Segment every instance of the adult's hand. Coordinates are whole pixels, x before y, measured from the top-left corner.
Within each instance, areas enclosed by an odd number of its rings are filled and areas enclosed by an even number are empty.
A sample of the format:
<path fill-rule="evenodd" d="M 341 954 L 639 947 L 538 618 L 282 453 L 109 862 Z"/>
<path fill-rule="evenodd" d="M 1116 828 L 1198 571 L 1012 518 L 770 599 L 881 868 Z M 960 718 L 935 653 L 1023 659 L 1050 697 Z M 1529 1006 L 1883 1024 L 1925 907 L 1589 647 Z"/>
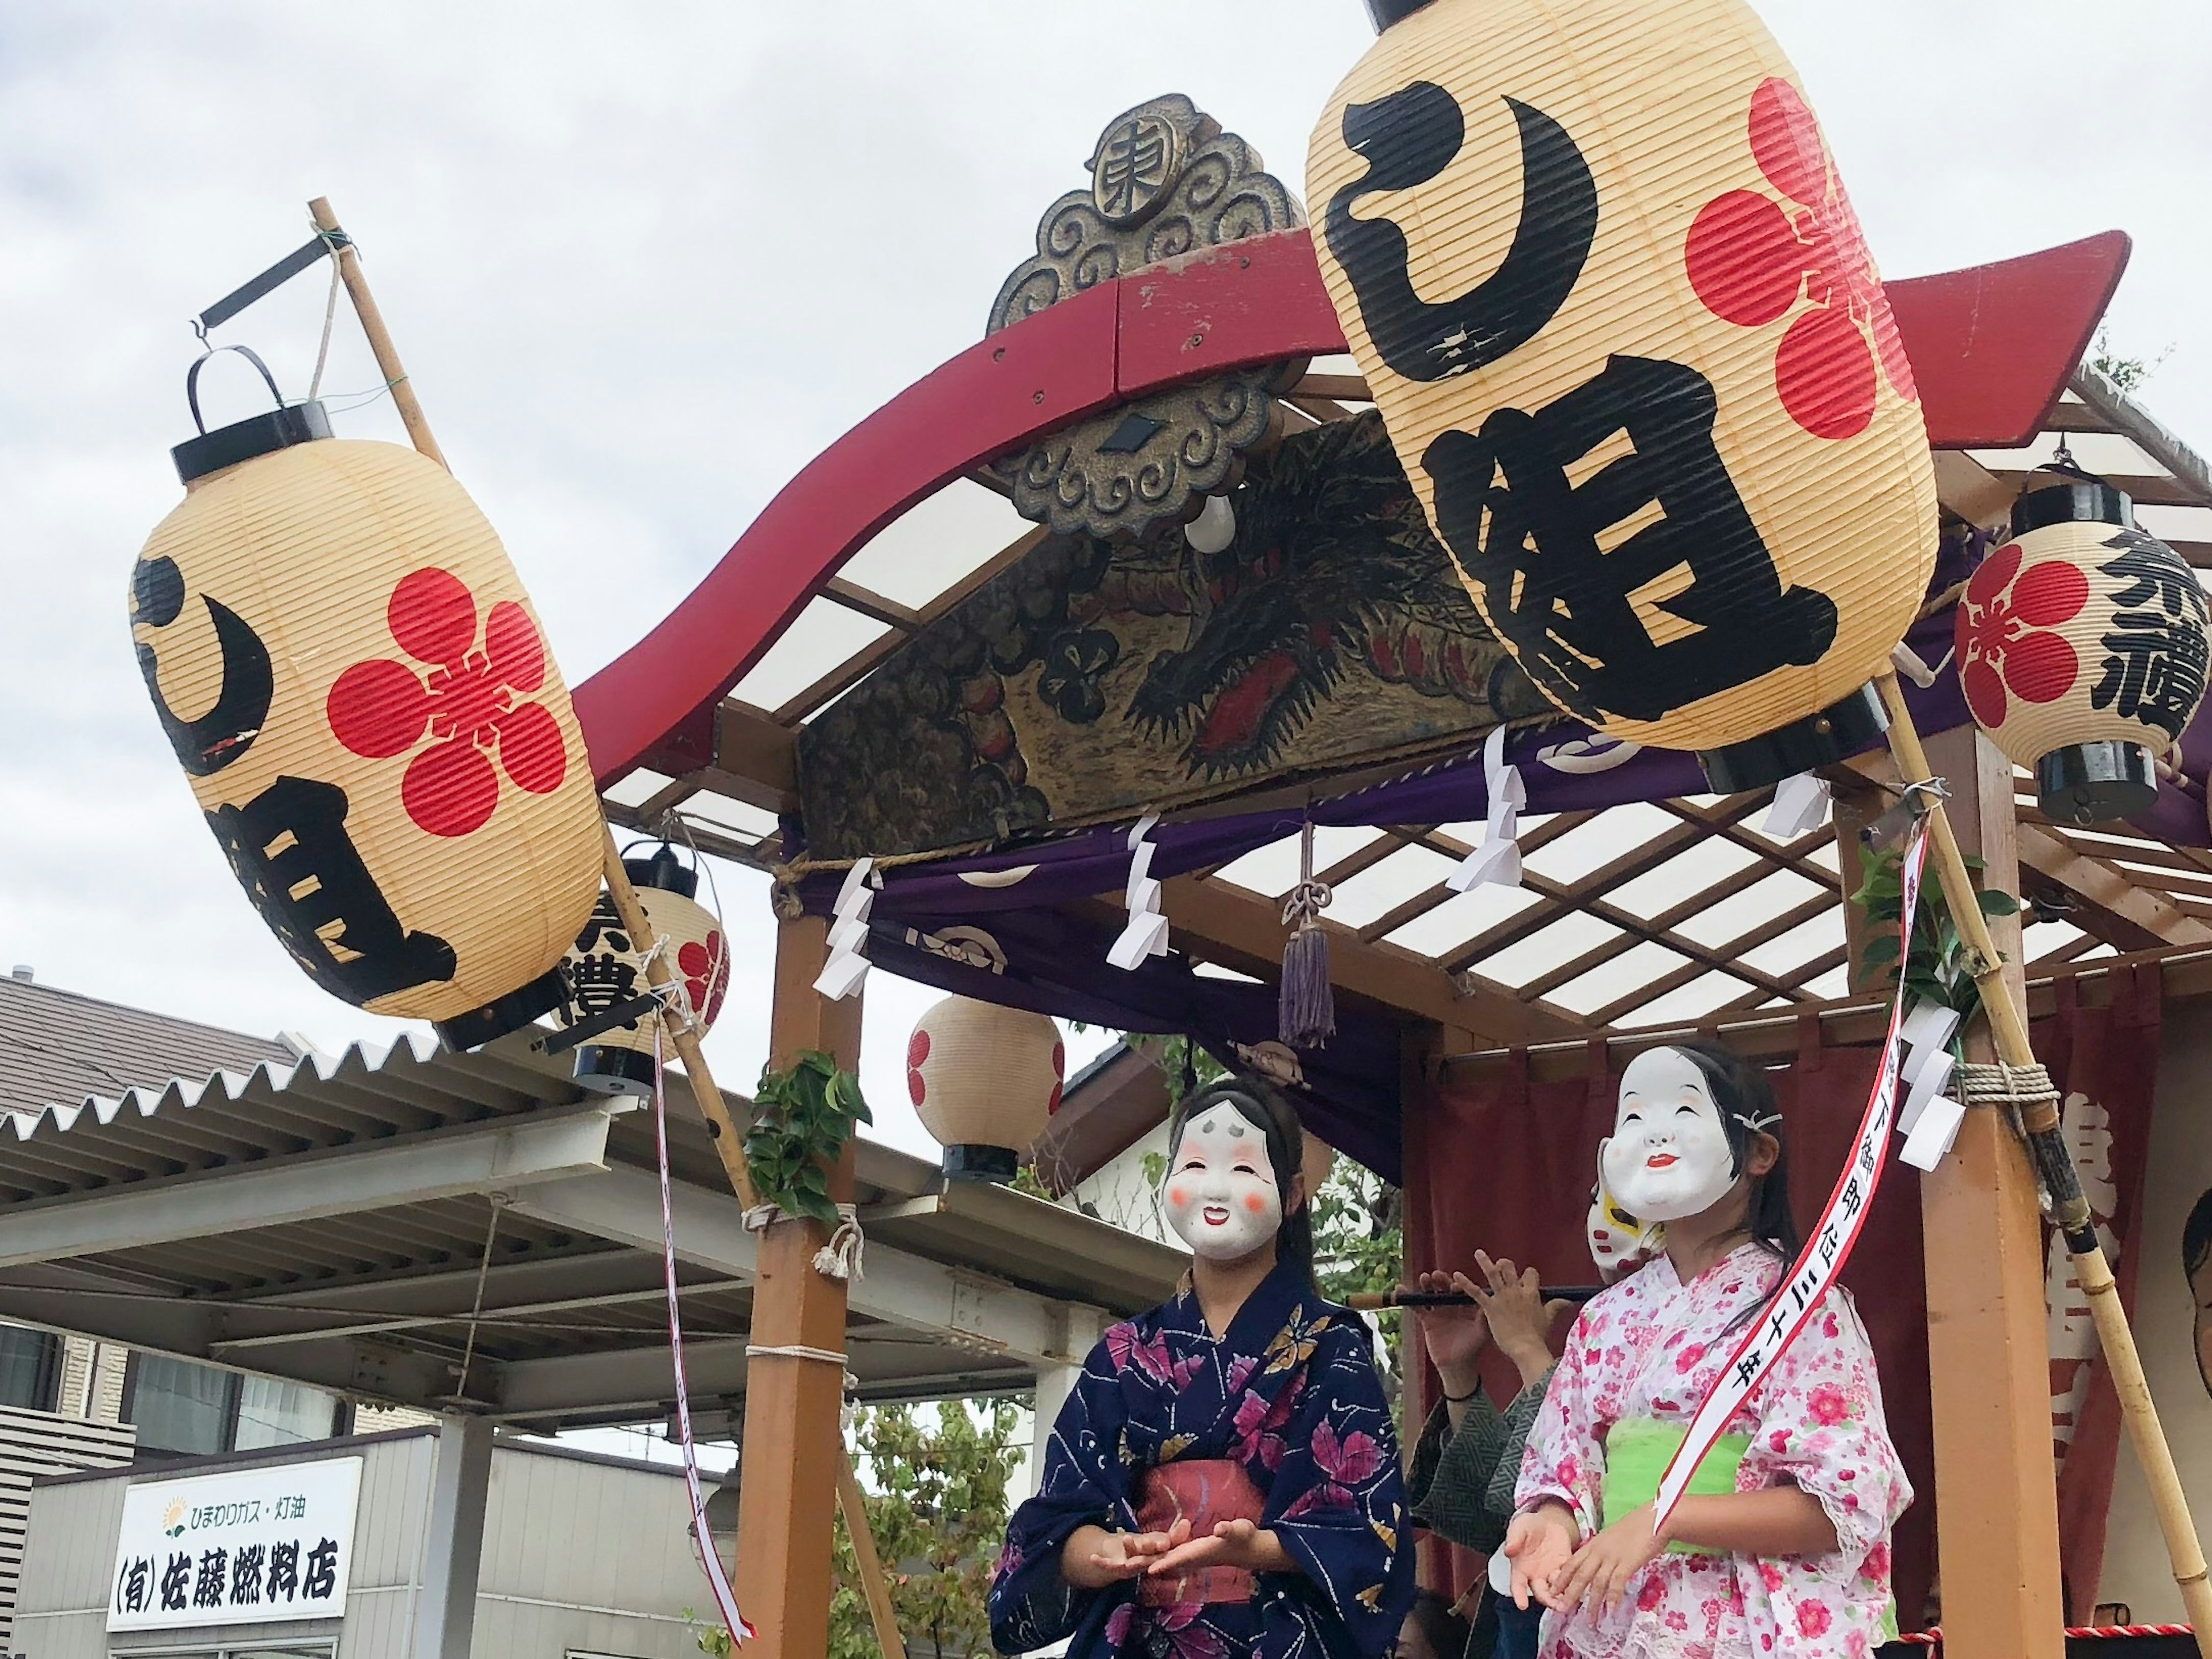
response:
<path fill-rule="evenodd" d="M 1550 1368 L 1554 1357 L 1550 1334 L 1561 1313 L 1572 1310 L 1573 1304 L 1562 1300 L 1546 1301 L 1541 1295 L 1540 1273 L 1534 1267 L 1518 1271 L 1510 1258 L 1492 1259 L 1478 1249 L 1475 1261 L 1483 1282 L 1478 1284 L 1462 1273 L 1452 1274 L 1452 1287 L 1473 1297 L 1486 1316 L 1491 1335 L 1519 1370 L 1524 1387 L 1534 1383 Z"/>
<path fill-rule="evenodd" d="M 1136 1578 L 1170 1547 L 1169 1533 L 1127 1533 L 1113 1531 L 1094 1525 L 1085 1525 L 1072 1533 L 1061 1549 L 1061 1576 L 1070 1585 L 1085 1589 L 1100 1589 L 1116 1583 Z"/>
<path fill-rule="evenodd" d="M 1298 1564 L 1282 1545 L 1278 1534 L 1246 1518 L 1217 1522 L 1211 1534 L 1193 1538 L 1188 1520 L 1176 1520 L 1166 1535 L 1168 1548 L 1150 1561 L 1146 1571 L 1156 1576 L 1165 1576 L 1215 1565 L 1240 1568 L 1255 1573 L 1295 1571 Z"/>
<path fill-rule="evenodd" d="M 1471 1395 L 1480 1385 L 1479 1359 L 1491 1340 L 1491 1327 L 1478 1297 L 1467 1304 L 1424 1308 L 1414 1310 L 1425 1347 L 1443 1382 L 1446 1394 L 1455 1396 Z M 1456 1291 L 1467 1295 L 1462 1274 L 1429 1272 L 1419 1274 L 1417 1289 L 1437 1295 Z"/>

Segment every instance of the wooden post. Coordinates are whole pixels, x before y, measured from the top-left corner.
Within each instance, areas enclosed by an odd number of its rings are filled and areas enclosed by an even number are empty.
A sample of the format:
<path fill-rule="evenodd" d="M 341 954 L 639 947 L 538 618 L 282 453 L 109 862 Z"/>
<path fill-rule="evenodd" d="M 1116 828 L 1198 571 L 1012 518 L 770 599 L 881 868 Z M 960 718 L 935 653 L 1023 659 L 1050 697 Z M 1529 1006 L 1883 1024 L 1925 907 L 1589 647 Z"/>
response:
<path fill-rule="evenodd" d="M 800 1218 L 777 1221 L 762 1237 L 751 1312 L 735 1586 L 740 1606 L 757 1626 L 769 1659 L 823 1659 L 832 1588 L 833 1524 L 841 1468 L 848 1468 L 842 1437 L 842 1366 L 834 1359 L 845 1347 L 846 1285 L 814 1270 L 812 1258 L 827 1237 L 819 1224 Z M 804 916 L 778 922 L 771 1027 L 771 1064 L 788 1066 L 802 1051 L 820 1049 L 849 1067 L 858 1060 L 860 1005 L 857 998 L 832 1004 L 814 993 L 812 983 L 828 957 L 826 921 Z M 829 1180 L 832 1199 L 849 1203 L 854 1193 L 854 1146 L 850 1141 Z"/>
<path fill-rule="evenodd" d="M 2145 1475 L 2175 1578 L 2202 1654 L 2212 1659 L 2212 1592 L 2205 1558 L 2108 1264 L 2095 1235 L 2052 1102 L 2022 1108 L 2022 1123 L 2080 1283 L 2089 1304 L 2132 1445 Z M 1983 917 L 1948 813 L 1940 807 L 1929 819 L 1937 872 L 1962 938 L 1979 961 L 1975 974 L 1996 1058 L 2013 1066 L 2032 1066 L 2017 917 L 2005 919 L 2006 949 Z M 1954 1238 L 1940 1236 L 1925 1215 L 1944 1192 L 1945 1178 L 2011 1193 L 2025 1180 L 2028 1205 L 2033 1206 L 2033 1177 L 2025 1173 L 2027 1155 L 2003 1124 L 1988 1111 L 1969 1111 L 1955 1155 L 1923 1188 L 1928 1260 L 1942 1261 Z M 2018 892 L 2010 765 L 1977 731 L 1971 756 L 1961 750 L 1957 776 L 1974 781 L 1966 797 L 1977 809 L 1990 875 L 2008 891 Z M 1933 773 L 1893 675 L 1876 682 L 1892 720 L 1891 746 L 1908 781 L 1927 780 Z M 2008 1262 L 2015 1251 L 2018 1199 L 1997 1200 L 1998 1254 Z M 2058 1646 L 2006 1647 L 1992 1638 L 1992 1644 L 1959 1649 L 1966 1659 L 1983 1653 L 2057 1654 Z M 1948 1638 L 1952 1579 L 1948 1545 L 1942 1549 Z M 1938 1313 L 1930 1275 L 1931 1370 L 1936 1370 L 1934 1335 Z M 2001 1488 L 1988 1486 L 1969 1499 L 1978 1505 L 2006 1496 Z M 1941 1490 L 1943 1425 L 1939 1395 L 1936 1434 Z M 2037 1337 L 2038 1376 L 2044 1375 L 2040 1335 Z M 2019 1362 L 2007 1354 L 2007 1382 Z M 2039 1224 L 2031 1228 L 2032 1243 L 2040 1246 Z M 1990 1364 L 1987 1352 L 1966 1363 Z M 2001 846 L 2002 862 L 1989 848 Z"/>
<path fill-rule="evenodd" d="M 1969 1111 L 1953 1153 L 1922 1179 L 1942 1632 L 1951 1659 L 2061 1659 L 2064 1650 L 2045 1298 L 2045 1259 L 2035 1176 L 2026 1149 L 1997 1111 Z M 1965 851 L 1984 858 L 1990 886 L 2017 891 L 2010 763 L 1971 726 L 1936 738 L 1936 770 L 1948 781 L 1948 814 Z M 2017 917 L 1998 920 L 2010 983 L 2024 990 Z M 1987 1061 L 1993 1051 L 1988 1029 L 1978 1024 L 1968 1037 L 1969 1058 Z"/>
<path fill-rule="evenodd" d="M 339 240 L 336 249 L 339 269 L 364 333 L 412 443 L 418 451 L 449 471 L 450 467 L 435 441 L 366 280 L 356 250 L 349 240 Z M 343 238 L 343 234 L 326 198 L 314 198 L 308 206 L 315 227 L 328 238 Z"/>

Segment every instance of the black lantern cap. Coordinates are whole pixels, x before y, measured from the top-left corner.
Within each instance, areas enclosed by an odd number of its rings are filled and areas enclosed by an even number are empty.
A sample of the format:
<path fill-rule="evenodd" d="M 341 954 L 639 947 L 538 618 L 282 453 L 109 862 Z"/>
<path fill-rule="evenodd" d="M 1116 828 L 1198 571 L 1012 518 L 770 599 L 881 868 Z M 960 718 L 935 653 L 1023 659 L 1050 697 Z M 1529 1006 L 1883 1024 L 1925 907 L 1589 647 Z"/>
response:
<path fill-rule="evenodd" d="M 2016 538 L 2039 528 L 2066 522 L 2103 523 L 2125 528 L 2134 527 L 2131 498 L 2124 492 L 2100 480 L 2068 483 L 2038 489 L 2016 497 L 2011 510 L 2011 534 Z"/>
<path fill-rule="evenodd" d="M 1365 0 L 1366 6 L 1377 33 L 1382 33 L 1395 23 L 1425 8 L 1432 0 Z"/>
<path fill-rule="evenodd" d="M 1872 686 L 1867 686 L 1828 708 L 1754 738 L 1715 750 L 1698 751 L 1698 758 L 1713 792 L 1730 795 L 1765 787 L 1817 767 L 1838 763 L 1873 745 L 1887 731 L 1888 719 Z"/>
<path fill-rule="evenodd" d="M 663 842 L 648 858 L 623 857 L 624 867 L 634 884 L 676 893 L 687 898 L 696 898 L 699 878 L 696 870 L 684 865 L 672 844 Z"/>
<path fill-rule="evenodd" d="M 2065 746 L 2041 756 L 2037 766 L 2039 807 L 2053 822 L 2086 825 L 2131 817 L 2148 810 L 2155 801 L 2157 786 L 2151 755 L 2141 745 L 2115 741 L 2101 741 Z"/>
<path fill-rule="evenodd" d="M 173 447 L 170 453 L 180 482 L 185 484 L 256 457 L 302 443 L 333 437 L 325 405 L 317 400 L 276 409 L 199 435 Z"/>
<path fill-rule="evenodd" d="M 479 1008 L 434 1023 L 434 1030 L 449 1050 L 469 1052 L 526 1026 L 564 1004 L 568 995 L 566 980 L 557 968 Z"/>
<path fill-rule="evenodd" d="M 596 1093 L 651 1098 L 655 1079 L 655 1066 L 653 1055 L 631 1048 L 587 1044 L 578 1049 L 573 1075 L 578 1085 Z"/>
<path fill-rule="evenodd" d="M 1018 1171 L 1019 1156 L 1016 1149 L 978 1144 L 956 1144 L 945 1146 L 942 1162 L 943 1172 L 948 1180 L 1006 1183 L 1013 1180 Z"/>

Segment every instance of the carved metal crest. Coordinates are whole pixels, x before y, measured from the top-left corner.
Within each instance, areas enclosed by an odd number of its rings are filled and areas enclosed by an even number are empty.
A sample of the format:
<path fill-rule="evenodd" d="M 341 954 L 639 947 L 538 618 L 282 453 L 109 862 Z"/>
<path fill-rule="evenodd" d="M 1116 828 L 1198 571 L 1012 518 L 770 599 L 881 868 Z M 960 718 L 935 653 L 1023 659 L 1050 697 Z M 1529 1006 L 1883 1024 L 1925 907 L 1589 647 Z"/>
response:
<path fill-rule="evenodd" d="M 1089 159 L 1090 184 L 1056 200 L 1039 224 L 1036 254 L 1011 272 L 994 303 L 987 333 L 994 333 L 1095 284 L 1193 251 L 1304 223 L 1301 205 L 1246 143 L 1177 94 L 1129 109 L 1109 124 Z M 1272 394 L 1287 383 L 1279 366 L 1242 371 L 1118 406 L 993 464 L 1021 514 L 1063 534 L 1134 537 L 1160 520 L 1187 518 L 1202 496 L 1233 485 L 1243 453 L 1267 436 L 1276 415 Z"/>

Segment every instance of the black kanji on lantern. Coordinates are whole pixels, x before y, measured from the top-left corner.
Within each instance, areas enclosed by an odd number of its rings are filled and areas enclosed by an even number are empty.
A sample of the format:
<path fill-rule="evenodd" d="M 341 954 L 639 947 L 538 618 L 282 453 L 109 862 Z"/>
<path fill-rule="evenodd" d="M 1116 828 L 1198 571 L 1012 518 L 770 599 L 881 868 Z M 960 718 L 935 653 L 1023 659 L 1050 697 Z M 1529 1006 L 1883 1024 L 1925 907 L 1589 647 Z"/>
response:
<path fill-rule="evenodd" d="M 204 713 L 189 721 L 174 714 L 161 689 L 157 653 L 143 641 L 136 646 L 140 669 L 164 731 L 180 764 L 191 777 L 208 777 L 241 757 L 250 748 L 267 717 L 273 695 L 273 666 L 267 647 L 252 628 L 229 608 L 203 594 L 207 623 L 212 629 L 222 669 L 217 700 Z M 167 557 L 158 557 L 136 566 L 132 583 L 132 621 L 159 629 L 174 623 L 185 610 L 185 586 L 178 565 Z"/>
<path fill-rule="evenodd" d="M 331 783 L 283 775 L 243 807 L 225 805 L 206 816 L 233 868 L 253 903 L 310 977 L 329 992 L 359 1005 L 422 983 L 451 980 L 456 970 L 456 955 L 445 939 L 428 933 L 406 931 L 365 865 L 345 825 L 349 803 L 343 790 Z"/>
<path fill-rule="evenodd" d="M 632 949 L 627 930 L 622 922 L 611 896 L 603 890 L 575 943 L 574 948 L 580 953 L 588 954 L 604 949 L 626 954 Z"/>
<path fill-rule="evenodd" d="M 2119 550 L 2117 557 L 2099 568 L 2103 574 L 2129 584 L 2113 592 L 2112 628 L 2102 635 L 2104 676 L 2089 693 L 2092 706 L 2159 726 L 2176 740 L 2205 693 L 2208 665 L 2206 596 L 2193 572 L 2170 548 L 2140 532 L 2122 529 L 2103 544 Z"/>
<path fill-rule="evenodd" d="M 1393 371 L 1413 381 L 1431 382 L 1483 368 L 1534 337 L 1561 307 L 1579 278 L 1594 240 L 1600 210 L 1594 177 L 1570 134 L 1544 112 L 1510 98 L 1504 99 L 1519 128 L 1522 210 L 1510 250 L 1494 275 L 1456 298 L 1431 304 L 1418 296 L 1409 266 L 1409 245 L 1402 228 L 1388 216 L 1357 217 L 1352 210 L 1363 196 L 1426 184 L 1453 162 L 1465 142 L 1465 118 L 1455 97 L 1440 85 L 1419 81 L 1372 103 L 1348 106 L 1342 116 L 1343 141 L 1370 164 L 1366 172 L 1334 194 L 1323 223 L 1328 247 L 1351 283 L 1374 349 Z"/>
<path fill-rule="evenodd" d="M 1421 462 L 1433 483 L 1437 526 L 1466 576 L 1480 589 L 1485 612 L 1526 669 L 1559 703 L 1595 724 L 1613 716 L 1648 721 L 1788 665 L 1816 663 L 1835 639 L 1838 610 L 1828 595 L 1804 586 L 1787 587 L 1729 473 L 1712 438 L 1717 402 L 1711 382 L 1687 366 L 1617 355 L 1597 376 L 1539 410 L 1495 410 L 1476 434 L 1447 431 L 1432 441 Z M 1577 483 L 1569 470 L 1624 436 L 1628 449 Z"/>

